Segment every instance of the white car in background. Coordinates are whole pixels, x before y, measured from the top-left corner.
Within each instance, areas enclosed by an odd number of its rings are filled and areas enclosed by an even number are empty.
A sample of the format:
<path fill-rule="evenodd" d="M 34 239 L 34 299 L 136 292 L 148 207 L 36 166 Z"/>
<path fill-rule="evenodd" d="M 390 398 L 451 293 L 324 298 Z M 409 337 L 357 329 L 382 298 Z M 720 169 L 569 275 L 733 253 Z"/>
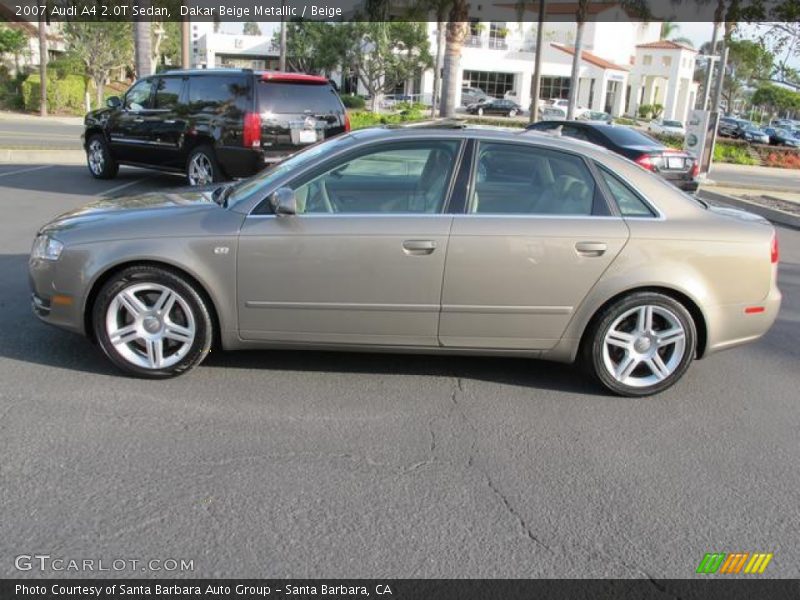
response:
<path fill-rule="evenodd" d="M 648 126 L 648 131 L 655 134 L 669 135 L 674 136 L 685 137 L 685 129 L 682 121 L 662 119 L 655 119 L 650 122 Z"/>
<path fill-rule="evenodd" d="M 568 99 L 549 99 L 547 106 L 557 108 L 563 110 L 564 114 L 566 115 L 568 111 L 569 103 Z M 588 108 L 579 105 L 575 107 L 574 118 L 578 119 L 582 118 L 585 114 L 589 112 Z"/>

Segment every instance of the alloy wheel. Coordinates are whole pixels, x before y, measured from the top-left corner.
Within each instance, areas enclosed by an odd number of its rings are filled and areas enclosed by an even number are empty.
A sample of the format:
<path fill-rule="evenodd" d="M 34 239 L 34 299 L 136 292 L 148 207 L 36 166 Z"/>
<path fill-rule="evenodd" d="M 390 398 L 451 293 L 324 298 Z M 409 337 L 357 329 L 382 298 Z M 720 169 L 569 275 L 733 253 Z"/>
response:
<path fill-rule="evenodd" d="M 608 329 L 603 340 L 603 363 L 607 371 L 617 382 L 630 387 L 642 388 L 658 384 L 674 373 L 681 363 L 686 351 L 686 332 L 678 316 L 666 307 L 648 304 L 635 307 L 626 311 L 615 320 Z"/>
<path fill-rule="evenodd" d="M 89 145 L 87 156 L 89 167 L 94 175 L 101 175 L 105 166 L 105 158 L 103 144 L 97 139 L 93 139 Z"/>
<path fill-rule="evenodd" d="M 190 184 L 199 186 L 206 185 L 213 183 L 213 167 L 209 158 L 200 151 L 190 160 L 188 178 Z"/>
<path fill-rule="evenodd" d="M 109 340 L 120 356 L 133 365 L 150 370 L 170 368 L 182 360 L 194 344 L 197 329 L 194 316 L 187 301 L 173 289 L 157 283 L 140 283 L 124 288 L 116 294 L 108 306 L 106 314 L 106 330 Z"/>

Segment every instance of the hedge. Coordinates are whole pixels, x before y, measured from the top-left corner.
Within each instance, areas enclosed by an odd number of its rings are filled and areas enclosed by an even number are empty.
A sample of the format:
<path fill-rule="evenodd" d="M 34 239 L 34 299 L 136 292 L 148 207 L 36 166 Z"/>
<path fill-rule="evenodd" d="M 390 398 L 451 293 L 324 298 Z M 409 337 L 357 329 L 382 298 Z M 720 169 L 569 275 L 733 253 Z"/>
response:
<path fill-rule="evenodd" d="M 47 107 L 49 112 L 67 112 L 83 114 L 85 107 L 85 94 L 87 89 L 84 77 L 77 75 L 67 75 L 61 79 L 48 76 L 47 95 Z M 40 107 L 40 79 L 38 74 L 33 74 L 26 79 L 21 86 L 22 97 L 25 110 L 32 111 L 38 111 Z"/>
<path fill-rule="evenodd" d="M 366 104 L 365 99 L 359 96 L 353 95 L 341 95 L 340 97 L 343 103 L 346 108 L 355 109 L 364 109 Z"/>

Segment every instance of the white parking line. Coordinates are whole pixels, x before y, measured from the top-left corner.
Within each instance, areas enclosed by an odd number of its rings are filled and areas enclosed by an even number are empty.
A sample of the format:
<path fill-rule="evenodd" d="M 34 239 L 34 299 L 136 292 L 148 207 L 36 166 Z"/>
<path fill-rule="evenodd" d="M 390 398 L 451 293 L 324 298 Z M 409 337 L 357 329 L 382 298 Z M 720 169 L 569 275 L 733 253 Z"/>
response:
<path fill-rule="evenodd" d="M 8 172 L 0 173 L 0 177 L 3 177 L 23 173 L 49 168 L 54 165 L 42 165 L 44 166 L 39 166 L 16 170 Z"/>
<path fill-rule="evenodd" d="M 146 178 L 139 179 L 125 183 L 109 189 L 98 192 L 96 196 L 112 194 L 113 193 L 134 185 L 151 179 L 151 177 L 144 177 Z"/>

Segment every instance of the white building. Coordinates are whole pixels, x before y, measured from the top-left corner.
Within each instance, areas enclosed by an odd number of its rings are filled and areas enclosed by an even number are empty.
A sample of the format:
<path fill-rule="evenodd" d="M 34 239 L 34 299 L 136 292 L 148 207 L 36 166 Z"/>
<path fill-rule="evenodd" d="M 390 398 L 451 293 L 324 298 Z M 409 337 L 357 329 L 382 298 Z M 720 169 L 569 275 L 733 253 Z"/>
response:
<path fill-rule="evenodd" d="M 615 116 L 634 115 L 641 104 L 662 104 L 665 118 L 684 120 L 696 97 L 698 85 L 693 82 L 695 50 L 674 43 L 660 41 L 661 22 L 634 22 L 617 6 L 609 7 L 608 3 L 589 3 L 590 20 L 585 24 L 578 82 L 578 104 L 592 110 L 608 112 Z M 460 104 L 461 87 L 478 87 L 492 97 L 511 96 L 526 109 L 530 104 L 536 45 L 535 5 L 521 17 L 532 21 L 520 22 L 516 8 L 509 2 L 506 21 L 487 21 L 473 20 L 462 50 L 456 102 Z M 214 31 L 214 23 L 192 22 L 192 63 L 194 67 L 207 68 L 224 66 L 275 69 L 278 62 L 278 49 L 273 42 L 278 23 L 259 23 L 263 35 L 253 36 Z M 577 24 L 566 19 L 575 13 L 576 3 L 560 2 L 548 5 L 549 18 L 564 19 L 547 22 L 543 33 L 541 99 L 568 98 Z M 433 90 L 433 70 L 430 69 L 395 89 L 396 94 L 417 95 L 429 103 Z M 343 92 L 365 94 L 365 90 L 352 75 L 345 72 L 334 76 Z M 431 53 L 435 55 L 437 35 L 436 22 L 429 22 L 428 29 Z M 503 15 L 503 9 L 494 4 L 491 8 L 493 16 Z"/>

